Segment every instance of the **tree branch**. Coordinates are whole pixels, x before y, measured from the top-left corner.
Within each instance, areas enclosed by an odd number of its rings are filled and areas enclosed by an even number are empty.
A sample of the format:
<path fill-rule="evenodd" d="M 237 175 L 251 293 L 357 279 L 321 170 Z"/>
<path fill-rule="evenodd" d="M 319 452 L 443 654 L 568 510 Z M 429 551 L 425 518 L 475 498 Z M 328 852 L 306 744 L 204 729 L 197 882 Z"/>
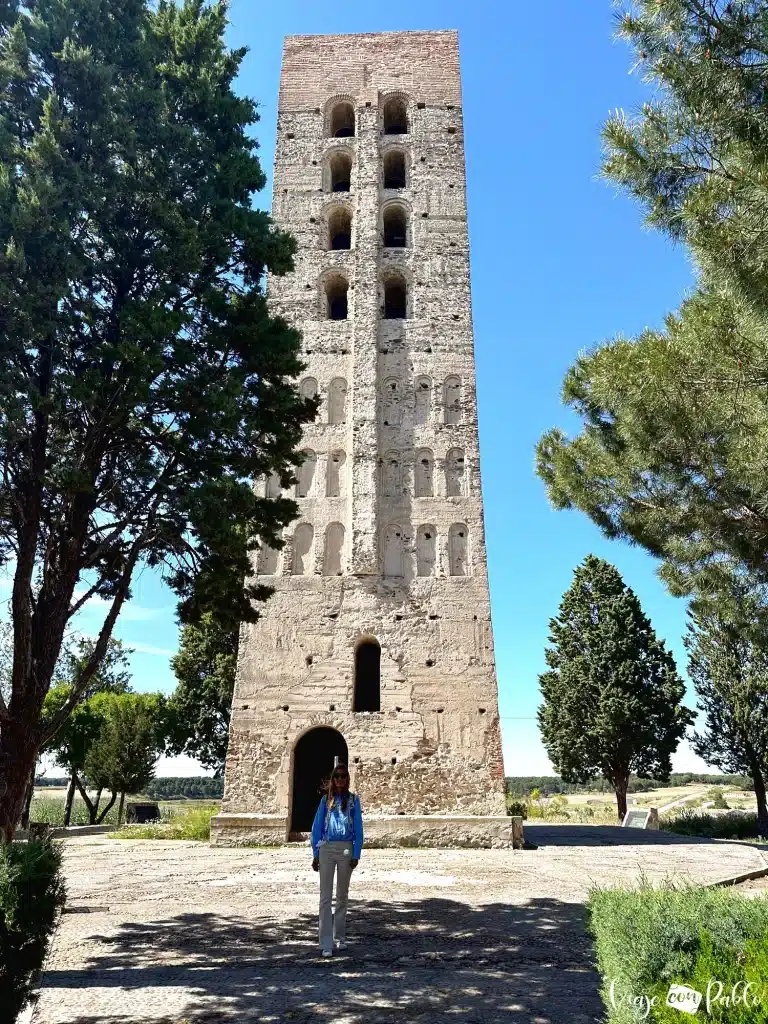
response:
<path fill-rule="evenodd" d="M 73 686 L 71 694 L 54 717 L 38 731 L 38 745 L 41 746 L 52 738 L 63 724 L 80 701 L 89 683 L 105 657 L 113 628 L 128 594 L 133 573 L 146 539 L 142 533 L 134 542 L 121 578 L 118 589 L 88 661 L 82 670 L 77 681 Z"/>

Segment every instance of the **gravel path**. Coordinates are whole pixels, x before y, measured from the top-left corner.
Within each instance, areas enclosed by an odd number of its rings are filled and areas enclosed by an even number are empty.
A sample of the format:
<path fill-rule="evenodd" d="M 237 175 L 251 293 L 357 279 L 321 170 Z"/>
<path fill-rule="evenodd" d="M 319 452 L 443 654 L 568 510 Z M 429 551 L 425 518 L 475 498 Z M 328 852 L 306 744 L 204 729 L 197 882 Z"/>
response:
<path fill-rule="evenodd" d="M 584 903 L 591 883 L 631 882 L 642 872 L 655 881 L 675 874 L 704 882 L 762 866 L 756 847 L 678 839 L 611 828 L 527 827 L 525 835 L 540 847 L 533 851 L 367 850 L 352 880 L 348 951 L 324 962 L 316 954 L 317 877 L 309 868 L 308 850 L 298 848 L 231 850 L 184 842 L 128 842 L 90 836 L 66 842 L 65 859 L 69 898 L 46 970 L 34 1024 L 250 1024 L 254 1022 L 333 1022 L 337 1024 L 534 1022 L 538 1024 L 585 1024 L 603 1019 L 591 944 L 585 929 Z"/>

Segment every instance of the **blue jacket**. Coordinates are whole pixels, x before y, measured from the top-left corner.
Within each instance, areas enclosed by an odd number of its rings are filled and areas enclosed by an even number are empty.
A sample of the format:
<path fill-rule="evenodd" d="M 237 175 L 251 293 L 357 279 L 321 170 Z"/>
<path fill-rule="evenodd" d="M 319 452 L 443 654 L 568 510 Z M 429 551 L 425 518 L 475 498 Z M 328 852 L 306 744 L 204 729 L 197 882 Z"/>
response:
<path fill-rule="evenodd" d="M 351 842 L 353 848 L 352 859 L 360 860 L 363 841 L 363 827 L 360 800 L 356 794 L 349 793 L 346 813 L 342 810 L 340 797 L 335 796 L 332 810 L 328 810 L 326 796 L 322 798 L 317 810 L 312 827 L 311 840 L 313 858 L 319 857 L 319 847 L 322 841 L 344 841 Z"/>

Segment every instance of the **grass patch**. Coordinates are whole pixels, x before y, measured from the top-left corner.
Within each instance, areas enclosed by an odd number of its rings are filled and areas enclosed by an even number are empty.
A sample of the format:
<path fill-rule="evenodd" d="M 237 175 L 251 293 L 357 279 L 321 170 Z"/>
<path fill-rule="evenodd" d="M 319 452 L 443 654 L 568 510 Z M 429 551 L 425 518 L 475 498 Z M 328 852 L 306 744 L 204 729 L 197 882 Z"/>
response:
<path fill-rule="evenodd" d="M 211 818 L 219 812 L 218 804 L 205 804 L 188 808 L 175 806 L 160 822 L 141 825 L 125 825 L 117 832 L 108 833 L 109 838 L 142 840 L 143 839 L 187 840 L 210 841 Z"/>
<path fill-rule="evenodd" d="M 65 798 L 46 795 L 34 796 L 30 812 L 30 821 L 47 824 L 52 827 L 62 827 L 64 822 Z M 86 825 L 90 824 L 88 811 L 83 801 L 78 795 L 73 802 L 70 824 L 74 826 Z M 117 825 L 117 802 L 110 810 L 102 824 Z M 110 797 L 102 794 L 101 807 L 105 806 Z"/>
<path fill-rule="evenodd" d="M 747 813 L 733 812 L 717 815 L 705 813 L 696 813 L 693 809 L 682 808 L 668 815 L 662 815 L 660 819 L 660 828 L 665 831 L 688 836 L 697 836 L 720 839 L 754 839 L 758 837 L 756 813 Z"/>
<path fill-rule="evenodd" d="M 519 815 L 531 823 L 535 822 L 589 824 L 606 824 L 615 825 L 619 823 L 615 804 L 607 803 L 596 806 L 569 803 L 567 797 L 557 795 L 549 799 L 507 800 L 507 813 L 511 815 Z"/>
<path fill-rule="evenodd" d="M 768 898 L 745 896 L 731 889 L 704 889 L 667 885 L 656 889 L 644 882 L 634 889 L 596 889 L 591 893 L 588 908 L 603 984 L 601 992 L 610 1024 L 635 1024 L 638 1020 L 681 1024 L 681 1009 L 666 1004 L 671 985 L 683 985 L 702 994 L 701 1017 L 730 1024 L 764 1024 L 768 1018 Z"/>

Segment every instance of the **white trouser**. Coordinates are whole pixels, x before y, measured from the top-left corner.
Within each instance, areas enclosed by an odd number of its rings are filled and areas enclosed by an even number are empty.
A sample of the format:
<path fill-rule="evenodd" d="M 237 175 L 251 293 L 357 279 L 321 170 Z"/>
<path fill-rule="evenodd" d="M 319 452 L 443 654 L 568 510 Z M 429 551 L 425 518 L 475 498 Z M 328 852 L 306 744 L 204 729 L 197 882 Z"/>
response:
<path fill-rule="evenodd" d="M 351 842 L 333 841 L 323 843 L 319 848 L 320 901 L 319 906 L 319 940 L 321 951 L 332 950 L 333 940 L 344 941 L 346 933 L 346 917 L 349 885 L 352 869 L 350 863 L 352 856 L 352 846 Z M 335 914 L 331 912 L 334 872 L 337 872 Z"/>

